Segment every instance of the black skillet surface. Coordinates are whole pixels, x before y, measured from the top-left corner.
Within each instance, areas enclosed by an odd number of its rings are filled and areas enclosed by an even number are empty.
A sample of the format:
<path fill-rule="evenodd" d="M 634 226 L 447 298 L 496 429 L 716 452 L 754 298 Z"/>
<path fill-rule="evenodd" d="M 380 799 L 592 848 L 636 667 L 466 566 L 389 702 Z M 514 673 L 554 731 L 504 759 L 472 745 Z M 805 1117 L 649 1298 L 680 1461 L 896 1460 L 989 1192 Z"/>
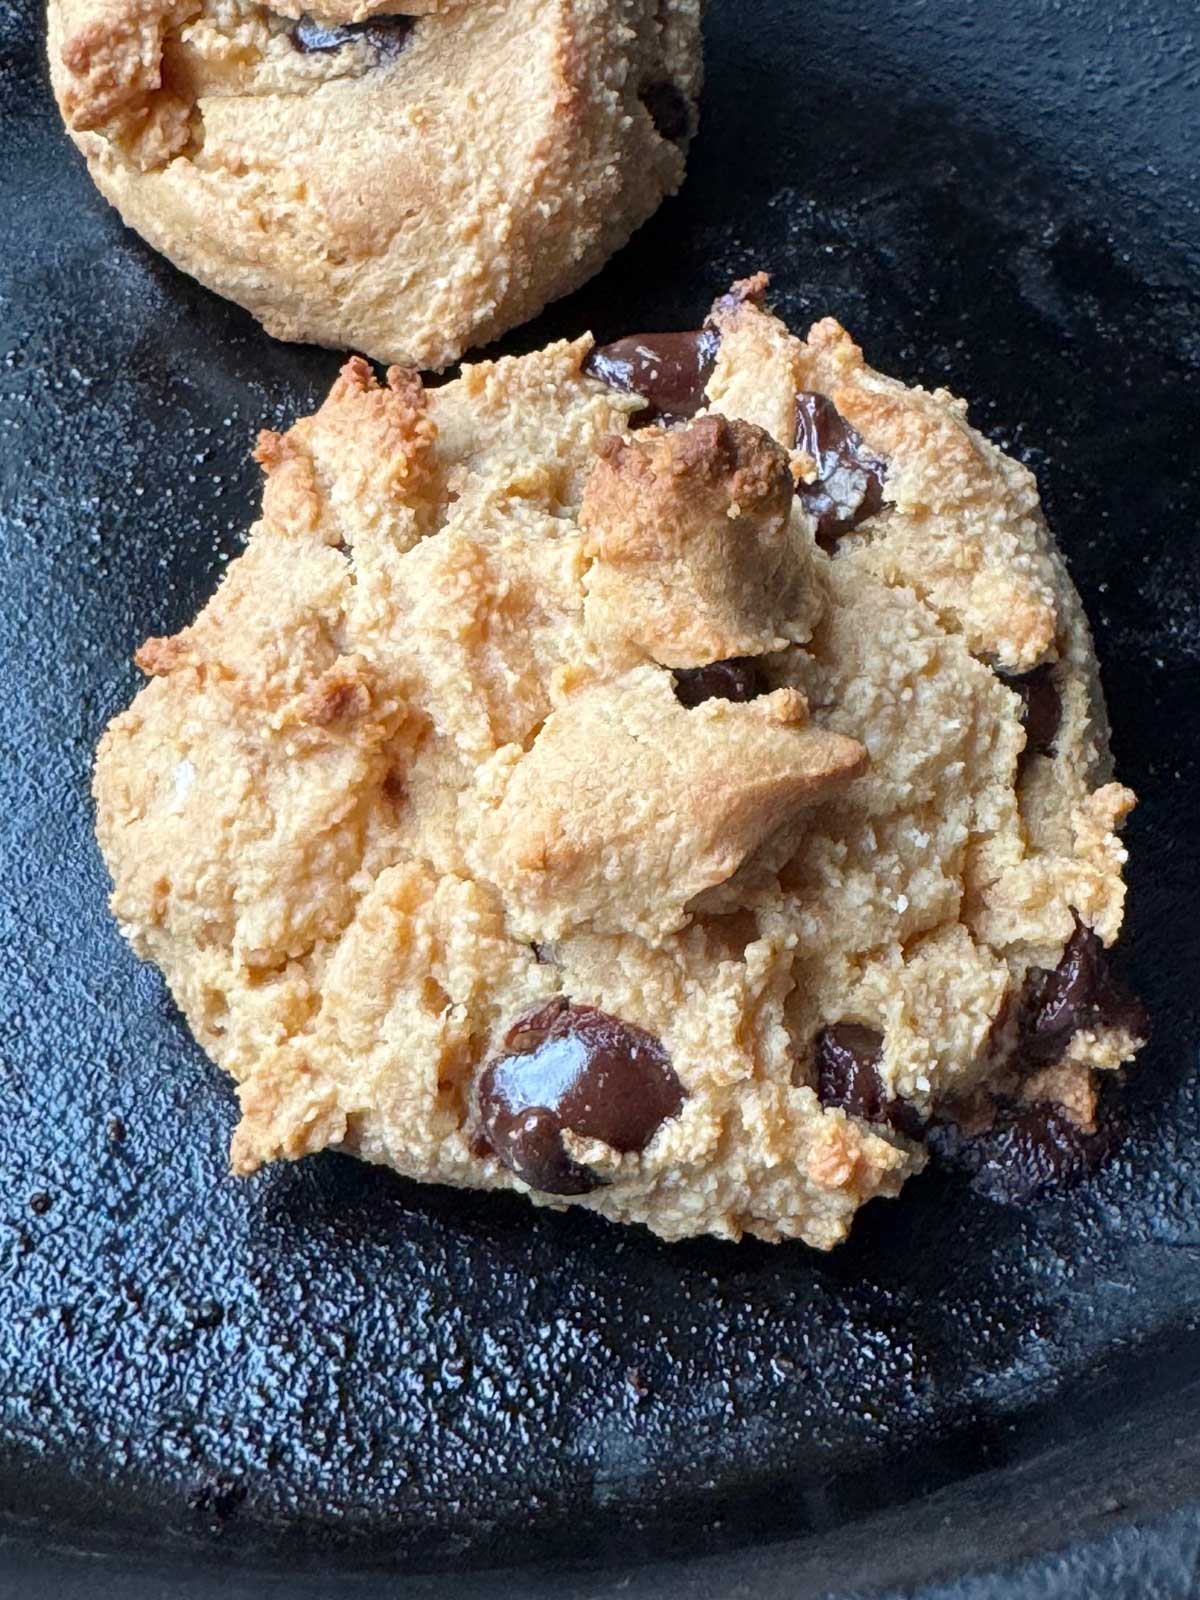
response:
<path fill-rule="evenodd" d="M 97 197 L 59 129 L 44 83 L 37 7 L 0 4 L 0 410 L 3 894 L 0 915 L 0 1496 L 11 1541 L 0 1555 L 0 1593 L 206 1594 L 217 1562 L 226 1594 L 253 1595 L 304 1568 L 327 1572 L 312 1593 L 367 1592 L 351 1573 L 384 1565 L 432 1573 L 564 1561 L 611 1566 L 716 1551 L 715 1563 L 637 1572 L 628 1593 L 806 1594 L 1001 1566 L 1011 1580 L 956 1593 L 1067 1593 L 1192 1592 L 1200 1486 L 1198 966 L 1200 658 L 1197 60 L 1192 0 L 859 3 L 710 0 L 706 114 L 687 189 L 592 286 L 507 342 L 518 349 L 591 324 L 599 335 L 692 324 L 729 278 L 764 264 L 792 321 L 833 310 L 885 369 L 972 396 L 976 420 L 1033 464 L 1098 632 L 1122 772 L 1143 794 L 1133 826 L 1131 969 L 1158 1027 L 1129 1096 L 1132 1129 L 1112 1166 L 1077 1192 L 1006 1211 L 936 1173 L 863 1218 L 850 1244 L 828 1259 L 794 1248 L 661 1243 L 586 1216 L 541 1214 L 522 1202 L 424 1190 L 332 1155 L 235 1183 L 225 1175 L 232 1093 L 191 1042 L 156 975 L 135 962 L 108 919 L 87 794 L 90 751 L 105 721 L 133 692 L 132 647 L 182 624 L 211 590 L 257 503 L 252 436 L 309 408 L 334 375 L 335 355 L 279 345 L 144 249 Z M 1037 1557 L 1084 1534 L 1093 1542 L 1063 1563 Z M 84 1570 L 49 1545 L 111 1553 Z M 433 1577 L 428 1593 L 469 1593 L 465 1580 Z M 569 1590 L 607 1592 L 612 1571 Z"/>

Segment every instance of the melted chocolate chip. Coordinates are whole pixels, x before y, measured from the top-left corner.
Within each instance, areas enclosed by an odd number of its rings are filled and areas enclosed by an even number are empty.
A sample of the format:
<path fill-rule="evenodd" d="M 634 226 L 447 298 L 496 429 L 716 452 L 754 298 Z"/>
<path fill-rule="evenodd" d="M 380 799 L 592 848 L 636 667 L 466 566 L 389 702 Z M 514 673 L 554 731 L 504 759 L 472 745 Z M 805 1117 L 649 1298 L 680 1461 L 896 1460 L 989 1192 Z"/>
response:
<path fill-rule="evenodd" d="M 602 1183 L 600 1176 L 568 1155 L 561 1136 L 567 1131 L 599 1140 L 620 1152 L 643 1151 L 663 1121 L 679 1113 L 685 1096 L 661 1042 L 643 1030 L 594 1008 L 558 999 L 517 1021 L 505 1037 L 505 1053 L 485 1066 L 479 1085 L 479 1104 L 485 1138 L 497 1157 L 531 1187 L 549 1193 L 572 1195 L 588 1192 Z"/>
<path fill-rule="evenodd" d="M 1035 753 L 1049 755 L 1053 753 L 1061 719 L 1061 699 L 1053 675 L 1053 666 L 1047 663 L 1025 674 L 1016 676 L 999 673 L 1000 680 L 1018 695 L 1021 701 L 1021 721 L 1026 733 L 1025 757 Z"/>
<path fill-rule="evenodd" d="M 795 397 L 795 448 L 812 457 L 817 464 L 817 478 L 811 483 L 797 483 L 797 493 L 816 522 L 816 539 L 822 547 L 829 550 L 838 538 L 881 509 L 886 468 L 826 396 L 804 390 Z"/>
<path fill-rule="evenodd" d="M 379 15 L 361 22 L 338 25 L 327 25 L 308 15 L 302 15 L 290 32 L 291 43 L 303 53 L 323 53 L 337 50 L 359 38 L 364 39 L 373 49 L 380 60 L 392 60 L 401 53 L 408 41 L 416 21 L 415 17 Z"/>
<path fill-rule="evenodd" d="M 677 700 L 689 709 L 711 699 L 722 699 L 735 702 L 747 702 L 766 692 L 767 684 L 760 665 L 753 657 L 736 657 L 689 669 L 674 669 L 674 690 Z"/>
<path fill-rule="evenodd" d="M 823 1105 L 843 1107 L 851 1114 L 872 1122 L 883 1121 L 885 1100 L 884 1087 L 877 1069 L 883 1046 L 883 1035 L 860 1024 L 843 1022 L 823 1029 L 816 1040 L 816 1056 L 818 1073 L 818 1095 Z"/>
<path fill-rule="evenodd" d="M 706 327 L 696 331 L 629 336 L 592 350 L 584 362 L 584 370 L 618 392 L 642 395 L 647 404 L 634 418 L 635 424 L 658 420 L 665 423 L 691 418 L 705 402 L 705 388 L 715 364 L 721 337 L 716 330 Z"/>
<path fill-rule="evenodd" d="M 976 1190 L 1002 1203 L 1021 1203 L 1049 1189 L 1067 1186 L 1096 1169 L 1120 1139 L 1121 1125 L 1112 1107 L 1105 1107 L 1093 1132 L 1081 1129 L 1059 1107 L 1046 1103 L 1034 1105 L 1001 1105 L 991 1129 L 965 1137 L 953 1123 L 939 1124 L 928 1131 L 929 1146 L 941 1163 L 966 1174 Z"/>
<path fill-rule="evenodd" d="M 1085 1028 L 1119 1027 L 1142 1039 L 1148 1033 L 1148 1020 L 1141 1004 L 1111 972 L 1099 937 L 1076 920 L 1076 927 L 1055 970 L 1033 968 L 1027 977 L 1019 1026 L 1019 1050 L 1031 1062 L 1051 1062 L 1060 1059 L 1075 1032 Z"/>
<path fill-rule="evenodd" d="M 825 1028 L 818 1034 L 815 1047 L 818 1078 L 818 1096 L 823 1106 L 843 1107 L 849 1114 L 873 1123 L 887 1123 L 910 1138 L 920 1138 L 924 1130 L 923 1121 L 914 1107 L 902 1099 L 888 1097 L 878 1067 L 882 1055 L 883 1037 L 877 1031 L 857 1023 L 843 1022 Z"/>
<path fill-rule="evenodd" d="M 639 93 L 639 97 L 649 114 L 656 130 L 663 139 L 676 143 L 683 141 L 690 132 L 691 122 L 690 106 L 684 92 L 675 84 L 667 79 L 646 85 Z"/>

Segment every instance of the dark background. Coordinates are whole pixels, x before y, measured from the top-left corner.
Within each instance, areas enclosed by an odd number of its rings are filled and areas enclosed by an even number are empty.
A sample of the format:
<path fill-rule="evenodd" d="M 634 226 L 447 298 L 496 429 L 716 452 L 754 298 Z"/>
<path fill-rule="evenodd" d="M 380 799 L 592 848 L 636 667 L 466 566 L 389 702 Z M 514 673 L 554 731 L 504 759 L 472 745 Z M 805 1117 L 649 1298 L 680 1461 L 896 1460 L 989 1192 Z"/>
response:
<path fill-rule="evenodd" d="M 269 1572 L 325 1572 L 291 1594 L 367 1593 L 357 1568 L 431 1572 L 412 1592 L 475 1594 L 452 1570 L 566 1561 L 621 1570 L 547 1583 L 548 1594 L 602 1594 L 644 1560 L 690 1559 L 636 1575 L 627 1594 L 827 1594 L 989 1571 L 954 1594 L 1194 1594 L 1200 1556 L 1200 1294 L 1198 737 L 1200 733 L 1198 44 L 1191 0 L 797 3 L 709 1 L 705 115 L 687 186 L 593 284 L 505 342 L 520 350 L 590 325 L 599 336 L 694 324 L 729 279 L 765 265 L 791 322 L 836 313 L 883 369 L 969 396 L 975 421 L 1032 465 L 1096 629 L 1122 775 L 1137 787 L 1127 965 L 1157 1029 L 1128 1094 L 1132 1129 L 1109 1169 L 1077 1191 L 1008 1211 L 935 1172 L 866 1214 L 842 1250 L 663 1243 L 582 1214 L 548 1215 L 518 1200 L 425 1190 L 331 1154 L 235 1183 L 225 1172 L 233 1093 L 190 1040 L 157 975 L 137 964 L 108 919 L 87 791 L 93 743 L 136 686 L 129 653 L 144 636 L 180 627 L 209 593 L 257 505 L 254 432 L 304 413 L 328 388 L 338 357 L 271 342 L 248 317 L 183 278 L 120 226 L 61 134 L 45 81 L 38 7 L 0 5 L 0 1213 L 0 1594 L 203 1594 L 215 1569 L 230 1597 L 275 1591 Z M 108 1552 L 84 1568 L 54 1547 Z"/>

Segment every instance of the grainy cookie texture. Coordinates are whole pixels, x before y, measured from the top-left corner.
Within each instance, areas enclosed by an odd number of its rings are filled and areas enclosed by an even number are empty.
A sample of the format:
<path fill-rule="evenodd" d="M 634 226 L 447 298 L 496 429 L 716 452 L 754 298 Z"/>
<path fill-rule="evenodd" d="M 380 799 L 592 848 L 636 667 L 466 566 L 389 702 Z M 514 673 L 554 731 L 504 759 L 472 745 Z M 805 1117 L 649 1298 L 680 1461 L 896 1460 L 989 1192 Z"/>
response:
<path fill-rule="evenodd" d="M 703 331 L 594 349 L 589 337 L 486 365 L 427 392 L 413 372 L 350 360 L 319 412 L 257 445 L 266 478 L 262 521 L 193 625 L 138 651 L 150 682 L 104 735 L 95 772 L 99 839 L 114 879 L 113 908 L 133 946 L 162 968 L 201 1045 L 239 1082 L 234 1170 L 337 1146 L 430 1182 L 525 1190 L 549 1204 L 575 1203 L 673 1238 L 704 1232 L 836 1244 L 859 1206 L 919 1170 L 933 1129 L 972 1130 L 1040 1105 L 1083 1136 L 1094 1125 L 1097 1076 L 1131 1057 L 1144 1025 L 1103 964 L 1122 921 L 1124 852 L 1115 834 L 1134 797 L 1109 776 L 1103 709 L 1086 621 L 1041 516 L 1033 476 L 970 428 L 961 402 L 881 377 L 833 320 L 797 339 L 761 306 L 761 278 L 719 299 Z"/>
<path fill-rule="evenodd" d="M 61 111 L 97 185 L 129 224 L 188 273 L 247 308 L 278 337 L 355 348 L 381 359 L 439 368 L 514 326 L 588 278 L 681 183 L 700 87 L 700 0 L 313 0 L 309 10 L 293 0 L 49 0 L 50 71 Z"/>

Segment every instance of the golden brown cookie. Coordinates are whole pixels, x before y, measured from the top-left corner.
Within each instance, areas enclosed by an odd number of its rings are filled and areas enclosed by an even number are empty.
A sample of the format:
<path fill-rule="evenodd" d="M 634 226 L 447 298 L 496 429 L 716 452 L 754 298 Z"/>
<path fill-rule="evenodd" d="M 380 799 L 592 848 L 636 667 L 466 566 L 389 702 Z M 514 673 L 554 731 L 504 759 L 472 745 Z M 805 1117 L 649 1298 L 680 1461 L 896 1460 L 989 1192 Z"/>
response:
<path fill-rule="evenodd" d="M 130 225 L 184 270 L 251 311 L 277 337 L 359 349 L 379 359 L 440 369 L 585 281 L 681 183 L 701 83 L 699 0 L 315 0 L 311 11 L 290 0 L 49 0 L 51 77 L 64 119 L 98 186 Z"/>
<path fill-rule="evenodd" d="M 1134 797 L 1111 778 L 1094 654 L 1079 603 L 1043 521 L 1032 476 L 970 428 L 960 401 L 883 378 L 832 321 L 797 339 L 762 307 L 758 279 L 721 298 L 704 330 L 593 349 L 589 338 L 486 365 L 427 392 L 411 372 L 349 362 L 320 412 L 260 441 L 264 514 L 216 594 L 189 628 L 138 653 L 151 681 L 104 735 L 96 770 L 99 839 L 114 880 L 113 909 L 138 952 L 161 966 L 200 1043 L 240 1084 L 235 1170 L 336 1145 L 425 1181 L 526 1190 L 546 1204 L 576 1203 L 676 1238 L 702 1232 L 836 1244 L 859 1206 L 921 1167 L 931 1127 L 985 1128 L 999 1107 L 1052 1106 L 1086 1132 L 1095 1114 L 1095 1077 L 1131 1057 L 1145 1026 L 1103 962 L 1123 919 L 1121 823 Z"/>

